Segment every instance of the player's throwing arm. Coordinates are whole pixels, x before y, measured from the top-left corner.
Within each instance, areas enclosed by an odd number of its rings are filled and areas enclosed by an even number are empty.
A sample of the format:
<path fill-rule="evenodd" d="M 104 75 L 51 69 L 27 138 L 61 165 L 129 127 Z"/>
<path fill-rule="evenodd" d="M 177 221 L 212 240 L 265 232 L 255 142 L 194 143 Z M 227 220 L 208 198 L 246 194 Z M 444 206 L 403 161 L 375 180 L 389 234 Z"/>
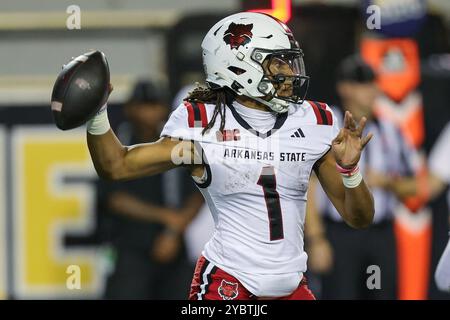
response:
<path fill-rule="evenodd" d="M 52 110 L 56 124 L 60 129 L 65 130 L 71 129 L 87 123 L 87 140 L 90 153 L 96 170 L 100 177 L 115 180 L 131 179 L 147 175 L 157 174 L 177 166 L 174 157 L 179 157 L 183 159 L 193 159 L 194 151 L 193 144 L 187 141 L 183 142 L 169 138 L 162 138 L 156 142 L 137 145 L 131 147 L 122 145 L 110 127 L 107 112 L 106 102 L 112 90 L 110 83 L 109 68 L 104 54 L 98 51 L 92 51 L 71 60 L 68 64 L 64 66 L 55 83 L 52 95 Z"/>

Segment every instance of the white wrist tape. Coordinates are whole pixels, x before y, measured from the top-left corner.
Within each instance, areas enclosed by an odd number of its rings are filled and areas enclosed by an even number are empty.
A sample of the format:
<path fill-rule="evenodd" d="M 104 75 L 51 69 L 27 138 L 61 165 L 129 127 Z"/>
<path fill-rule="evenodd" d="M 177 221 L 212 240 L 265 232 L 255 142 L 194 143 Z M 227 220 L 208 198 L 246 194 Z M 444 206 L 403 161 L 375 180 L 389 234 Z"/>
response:
<path fill-rule="evenodd" d="M 90 119 L 87 123 L 87 130 L 90 134 L 95 135 L 102 135 L 106 133 L 110 128 L 110 124 L 109 122 L 107 110 L 107 104 L 105 104 L 97 113 L 95 116 Z"/>
<path fill-rule="evenodd" d="M 356 173 L 350 176 L 343 174 L 341 174 L 342 176 L 343 183 L 346 188 L 356 188 L 361 182 L 363 177 L 362 176 L 359 170 Z"/>
<path fill-rule="evenodd" d="M 196 183 L 200 184 L 204 183 L 207 179 L 208 175 L 207 174 L 207 170 L 205 169 L 203 173 L 202 177 L 192 176 L 192 177 Z"/>

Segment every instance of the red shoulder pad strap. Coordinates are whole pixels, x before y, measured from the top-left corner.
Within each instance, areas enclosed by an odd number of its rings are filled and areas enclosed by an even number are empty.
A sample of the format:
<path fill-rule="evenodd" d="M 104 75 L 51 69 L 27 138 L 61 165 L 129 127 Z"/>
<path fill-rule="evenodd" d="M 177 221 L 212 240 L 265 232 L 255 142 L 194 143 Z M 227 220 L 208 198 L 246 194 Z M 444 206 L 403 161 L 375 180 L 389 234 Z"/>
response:
<path fill-rule="evenodd" d="M 208 123 L 206 108 L 204 104 L 199 102 L 191 102 L 185 101 L 184 104 L 186 106 L 188 113 L 188 126 L 191 127 L 206 127 Z"/>
<path fill-rule="evenodd" d="M 333 120 L 331 112 L 326 108 L 326 104 L 321 102 L 312 101 L 308 101 L 312 107 L 316 116 L 317 120 L 317 124 L 322 125 L 331 125 L 333 124 Z"/>

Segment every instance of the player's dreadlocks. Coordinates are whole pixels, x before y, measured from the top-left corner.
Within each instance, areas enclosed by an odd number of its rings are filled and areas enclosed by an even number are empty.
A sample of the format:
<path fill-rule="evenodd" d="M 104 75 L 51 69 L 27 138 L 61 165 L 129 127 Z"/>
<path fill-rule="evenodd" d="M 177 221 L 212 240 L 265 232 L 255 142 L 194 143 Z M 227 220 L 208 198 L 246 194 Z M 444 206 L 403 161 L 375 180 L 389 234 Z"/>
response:
<path fill-rule="evenodd" d="M 198 85 L 193 91 L 189 93 L 185 100 L 189 101 L 205 103 L 215 103 L 215 108 L 211 119 L 208 123 L 206 127 L 202 130 L 202 134 L 205 134 L 214 124 L 218 114 L 221 118 L 221 121 L 219 131 L 223 132 L 225 124 L 225 109 L 228 103 L 231 103 L 235 96 L 235 94 L 229 89 L 225 87 L 215 89 L 202 87 Z"/>

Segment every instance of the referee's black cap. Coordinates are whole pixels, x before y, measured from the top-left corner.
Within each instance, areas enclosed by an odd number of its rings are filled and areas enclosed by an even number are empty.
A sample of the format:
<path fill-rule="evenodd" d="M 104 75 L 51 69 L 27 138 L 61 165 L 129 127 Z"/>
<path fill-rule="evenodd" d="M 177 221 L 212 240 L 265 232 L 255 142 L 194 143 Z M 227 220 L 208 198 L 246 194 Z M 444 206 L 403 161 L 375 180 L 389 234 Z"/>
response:
<path fill-rule="evenodd" d="M 153 104 L 164 103 L 168 100 L 163 89 L 157 87 L 152 81 L 145 79 L 141 79 L 135 83 L 133 90 L 127 101 L 127 105 L 136 104 Z"/>
<path fill-rule="evenodd" d="M 337 81 L 347 81 L 351 82 L 364 83 L 373 82 L 376 77 L 375 73 L 371 66 L 364 61 L 359 55 L 353 55 L 344 59 L 339 65 L 337 71 Z"/>

